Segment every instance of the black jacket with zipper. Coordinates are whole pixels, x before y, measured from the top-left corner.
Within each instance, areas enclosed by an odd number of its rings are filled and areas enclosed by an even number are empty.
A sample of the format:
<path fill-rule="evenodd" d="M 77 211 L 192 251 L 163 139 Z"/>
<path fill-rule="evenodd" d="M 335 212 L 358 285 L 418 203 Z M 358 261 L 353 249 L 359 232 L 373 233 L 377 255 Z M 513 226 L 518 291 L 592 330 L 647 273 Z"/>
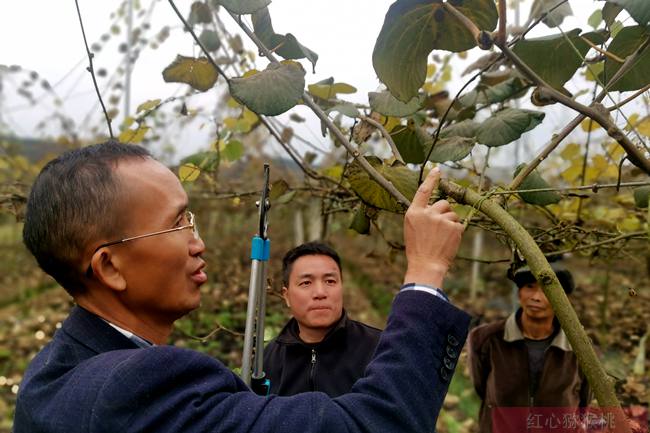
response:
<path fill-rule="evenodd" d="M 366 367 L 373 355 L 381 334 L 381 330 L 350 319 L 344 310 L 341 318 L 320 343 L 309 344 L 301 340 L 297 321 L 293 318 L 286 324 L 278 336 L 267 345 L 264 352 L 264 370 L 271 383 L 271 393 L 286 396 L 312 391 L 321 391 L 333 397 L 349 392 L 353 384 L 362 377 Z"/>

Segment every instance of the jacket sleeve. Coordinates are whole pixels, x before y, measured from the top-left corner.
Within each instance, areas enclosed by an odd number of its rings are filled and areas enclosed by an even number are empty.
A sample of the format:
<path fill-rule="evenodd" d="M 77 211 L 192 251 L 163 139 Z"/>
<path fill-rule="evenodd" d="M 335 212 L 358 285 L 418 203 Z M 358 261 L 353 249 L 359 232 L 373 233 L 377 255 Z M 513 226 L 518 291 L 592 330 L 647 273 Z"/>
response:
<path fill-rule="evenodd" d="M 371 432 L 376 433 L 433 432 L 459 353 L 466 338 L 469 316 L 452 305 L 427 293 L 411 291 L 397 295 L 387 326 L 380 339 L 375 356 L 367 368 L 366 375 L 354 385 L 351 392 L 333 399 L 322 393 L 305 393 L 287 397 L 260 397 L 249 391 L 240 379 L 218 362 L 200 353 L 172 347 L 158 347 L 133 351 L 134 355 L 114 368 L 109 380 L 105 382 L 93 406 L 93 424 L 89 430 L 100 432 L 130 431 L 185 432 L 277 432 L 290 433 Z"/>
<path fill-rule="evenodd" d="M 471 379 L 477 394 L 482 400 L 485 400 L 487 385 L 487 381 L 490 371 L 489 352 L 486 344 L 485 339 L 482 335 L 483 327 L 480 326 L 473 329 L 469 337 L 468 348 Z"/>

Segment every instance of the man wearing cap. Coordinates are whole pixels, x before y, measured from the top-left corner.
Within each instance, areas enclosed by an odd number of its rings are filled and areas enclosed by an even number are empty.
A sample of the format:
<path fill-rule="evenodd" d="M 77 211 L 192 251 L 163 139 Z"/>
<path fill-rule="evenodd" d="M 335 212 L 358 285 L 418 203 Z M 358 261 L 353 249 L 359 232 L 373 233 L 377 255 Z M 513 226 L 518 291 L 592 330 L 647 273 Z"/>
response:
<path fill-rule="evenodd" d="M 577 359 L 544 293 L 528 267 L 517 269 L 511 277 L 518 288 L 519 308 L 505 320 L 477 327 L 470 333 L 469 340 L 471 377 L 476 391 L 482 401 L 479 417 L 479 432 L 484 433 L 492 431 L 492 409 L 507 407 L 586 407 L 591 400 L 588 382 L 579 367 Z M 558 263 L 551 263 L 553 268 L 567 296 L 573 291 L 574 283 L 571 273 Z"/>

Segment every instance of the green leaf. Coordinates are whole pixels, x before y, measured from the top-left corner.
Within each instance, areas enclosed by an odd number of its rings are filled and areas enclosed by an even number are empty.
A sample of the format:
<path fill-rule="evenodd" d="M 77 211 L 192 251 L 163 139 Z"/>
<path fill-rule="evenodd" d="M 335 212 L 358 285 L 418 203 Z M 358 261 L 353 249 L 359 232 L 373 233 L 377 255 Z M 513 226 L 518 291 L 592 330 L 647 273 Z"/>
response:
<path fill-rule="evenodd" d="M 136 109 L 136 113 L 138 113 L 142 111 L 148 111 L 153 109 L 159 105 L 161 101 L 161 99 L 155 99 L 151 100 L 148 100 L 140 104 Z"/>
<path fill-rule="evenodd" d="M 188 84 L 195 89 L 203 92 L 212 88 L 216 82 L 218 77 L 218 73 L 215 69 L 205 57 L 195 58 L 177 55 L 176 59 L 168 66 L 163 71 L 163 78 L 165 82 L 176 82 Z"/>
<path fill-rule="evenodd" d="M 354 94 L 357 90 L 356 88 L 346 83 L 334 83 L 332 78 L 320 82 L 308 85 L 308 90 L 311 94 L 319 98 L 323 99 L 328 100 L 332 98 L 336 98 L 337 94 Z"/>
<path fill-rule="evenodd" d="M 190 164 L 196 166 L 202 170 L 208 171 L 212 171 L 218 166 L 219 162 L 219 158 L 217 152 L 211 151 L 201 151 L 194 154 L 190 155 L 186 157 L 181 160 L 181 165 Z"/>
<path fill-rule="evenodd" d="M 622 7 L 613 3 L 608 2 L 604 6 L 602 10 L 602 16 L 608 28 L 612 28 L 611 27 L 619 13 L 622 11 Z"/>
<path fill-rule="evenodd" d="M 599 24 L 603 21 L 602 10 L 597 9 L 592 13 L 588 19 L 588 23 L 592 28 L 596 29 L 601 25 Z"/>
<path fill-rule="evenodd" d="M 647 26 L 650 22 L 650 2 L 647 0 L 607 0 L 607 2 L 618 5 L 626 10 L 630 15 L 639 25 L 643 26 Z"/>
<path fill-rule="evenodd" d="M 211 30 L 203 30 L 200 36 L 199 35 L 199 40 L 203 46 L 209 51 L 213 52 L 218 50 L 221 46 L 221 42 L 219 37 L 217 33 Z"/>
<path fill-rule="evenodd" d="M 541 123 L 546 115 L 542 112 L 521 109 L 505 108 L 483 122 L 478 128 L 476 133 L 478 142 L 491 147 L 500 146 L 507 144 L 519 138 L 523 133 L 531 130 Z"/>
<path fill-rule="evenodd" d="M 459 98 L 459 102 L 465 107 L 477 105 L 478 104 L 485 105 L 502 102 L 518 94 L 523 95 L 523 90 L 530 86 L 518 77 L 513 77 L 494 85 L 491 85 L 481 82 L 471 91 L 463 95 Z"/>
<path fill-rule="evenodd" d="M 542 20 L 543 23 L 549 27 L 558 27 L 563 22 L 564 18 L 573 14 L 573 12 L 569 4 L 563 0 L 535 0 L 531 8 L 531 11 L 529 15 L 529 20 L 536 20 L 546 13 L 547 14 Z"/>
<path fill-rule="evenodd" d="M 427 68 L 427 59 L 432 50 L 446 50 L 456 52 L 466 51 L 477 45 L 476 40 L 463 24 L 445 10 L 440 0 L 397 0 L 389 9 L 374 48 L 372 59 L 374 68 L 379 78 L 396 98 L 407 103 L 418 94 L 418 89 L 425 83 Z M 451 2 L 458 10 L 472 21 L 482 30 L 491 31 L 495 29 L 498 19 L 498 14 L 493 0 L 465 0 Z"/>
<path fill-rule="evenodd" d="M 228 11 L 234 14 L 241 15 L 247 14 L 251 14 L 267 6 L 271 3 L 271 0 L 219 0 L 218 3 L 225 7 Z"/>
<path fill-rule="evenodd" d="M 405 163 L 410 163 L 421 164 L 425 158 L 425 149 L 430 147 L 432 139 L 424 130 L 412 124 L 407 125 L 397 125 L 389 132 Z"/>
<path fill-rule="evenodd" d="M 396 98 L 388 91 L 384 91 L 382 92 L 368 92 L 369 104 L 372 110 L 386 116 L 399 117 L 403 117 L 411 115 L 418 111 L 419 111 L 426 96 L 420 95 L 414 97 L 406 103 L 401 101 Z"/>
<path fill-rule="evenodd" d="M 190 15 L 188 21 L 191 26 L 195 25 L 193 24 L 203 23 L 207 24 L 212 22 L 212 13 L 209 6 L 207 4 L 200 1 L 195 1 L 191 6 L 191 10 Z"/>
<path fill-rule="evenodd" d="M 634 194 L 635 206 L 639 208 L 644 209 L 648 208 L 649 203 L 650 199 L 650 186 L 643 186 L 634 189 Z"/>
<path fill-rule="evenodd" d="M 267 7 L 255 11 L 252 16 L 252 21 L 255 33 L 260 39 L 266 47 L 285 59 L 297 59 L 306 58 L 311 62 L 314 69 L 318 58 L 317 54 L 299 43 L 295 37 L 289 33 L 285 35 L 278 34 L 273 30 L 271 18 Z"/>
<path fill-rule="evenodd" d="M 351 103 L 341 103 L 343 104 L 338 104 L 331 108 L 327 110 L 327 113 L 330 113 L 334 111 L 338 112 L 348 117 L 353 118 L 357 118 L 361 116 L 361 115 L 357 108 Z"/>
<path fill-rule="evenodd" d="M 299 63 L 284 60 L 280 65 L 271 64 L 263 71 L 243 77 L 231 78 L 229 85 L 231 96 L 257 114 L 273 116 L 286 112 L 300 102 L 305 87 L 305 71 Z"/>
<path fill-rule="evenodd" d="M 469 154 L 476 143 L 476 139 L 473 138 L 454 136 L 455 137 L 439 138 L 429 158 L 430 161 L 440 163 L 451 161 L 452 162 L 458 161 L 463 159 Z M 428 153 L 429 149 L 425 151 Z"/>
<path fill-rule="evenodd" d="M 453 137 L 457 136 L 470 138 L 475 137 L 478 129 L 480 125 L 472 120 L 467 119 L 457 123 L 455 123 L 442 129 L 440 133 L 440 138 Z"/>
<path fill-rule="evenodd" d="M 650 32 L 640 26 L 633 26 L 631 27 L 624 27 L 614 38 L 608 47 L 608 51 L 623 59 L 632 54 L 646 39 L 650 37 Z M 610 87 L 609 90 L 618 91 L 630 91 L 639 89 L 648 83 L 648 71 L 650 71 L 650 49 L 646 49 L 631 69 L 627 72 Z M 606 84 L 621 67 L 621 63 L 607 57 L 605 61 L 605 65 L 604 72 L 598 77 Z"/>
<path fill-rule="evenodd" d="M 370 231 L 370 220 L 366 214 L 366 206 L 362 204 L 356 209 L 353 218 L 350 224 L 349 228 L 355 231 L 360 234 L 367 235 Z"/>
<path fill-rule="evenodd" d="M 544 192 L 535 192 L 519 193 L 520 197 L 527 203 L 537 205 L 544 206 L 557 203 L 561 200 L 561 196 L 556 191 L 546 191 Z M 536 170 L 535 170 L 529 174 L 520 185 L 519 189 L 521 190 L 540 189 L 549 188 L 549 184 L 542 178 Z M 516 169 L 512 178 L 516 177 L 519 172 L 526 167 L 526 164 L 520 164 Z"/>
<path fill-rule="evenodd" d="M 393 212 L 403 212 L 404 208 L 380 185 L 370 178 L 356 160 L 347 168 L 346 175 L 351 187 L 363 202 L 371 206 Z M 417 184 L 419 173 L 411 170 L 404 166 L 399 166 L 393 167 L 384 165 L 379 158 L 372 156 L 365 157 L 371 165 L 382 175 L 396 187 L 404 196 L 410 200 L 414 195 L 417 189 Z"/>
<path fill-rule="evenodd" d="M 532 39 L 521 40 L 513 48 L 514 53 L 530 67 L 545 81 L 554 88 L 559 89 L 573 76 L 578 68 L 583 64 L 583 60 L 590 48 L 589 44 L 581 38 L 586 38 L 594 44 L 602 44 L 605 40 L 602 32 L 592 32 L 581 35 L 581 29 L 575 29 L 569 32 Z M 579 51 L 580 55 L 576 53 L 575 48 Z"/>
<path fill-rule="evenodd" d="M 232 162 L 240 159 L 244 152 L 244 146 L 240 141 L 236 140 L 230 140 L 226 145 L 222 153 L 226 159 Z"/>

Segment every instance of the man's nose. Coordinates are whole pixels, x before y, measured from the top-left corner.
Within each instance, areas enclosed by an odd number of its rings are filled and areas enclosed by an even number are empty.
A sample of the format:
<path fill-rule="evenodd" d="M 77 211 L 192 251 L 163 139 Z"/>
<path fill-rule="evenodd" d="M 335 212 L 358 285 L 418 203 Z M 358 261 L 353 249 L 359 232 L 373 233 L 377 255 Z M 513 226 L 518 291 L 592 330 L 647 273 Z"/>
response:
<path fill-rule="evenodd" d="M 316 281 L 313 286 L 313 290 L 312 294 L 313 298 L 318 299 L 322 299 L 327 297 L 327 291 L 324 283 L 319 281 Z"/>
<path fill-rule="evenodd" d="M 205 251 L 205 244 L 201 238 L 193 238 L 190 242 L 190 255 L 193 256 L 198 256 L 204 253 Z"/>

